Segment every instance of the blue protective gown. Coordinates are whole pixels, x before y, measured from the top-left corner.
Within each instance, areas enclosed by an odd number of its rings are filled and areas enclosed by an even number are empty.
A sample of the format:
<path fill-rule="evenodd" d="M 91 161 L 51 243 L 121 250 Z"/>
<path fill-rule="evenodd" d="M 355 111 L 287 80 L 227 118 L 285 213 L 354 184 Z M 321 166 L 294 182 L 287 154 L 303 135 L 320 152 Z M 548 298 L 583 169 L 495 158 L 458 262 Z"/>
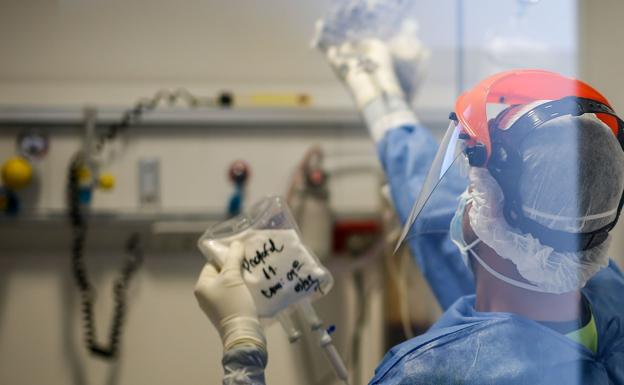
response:
<path fill-rule="evenodd" d="M 475 308 L 474 284 L 472 274 L 448 237 L 449 224 L 457 206 L 457 198 L 466 187 L 466 182 L 458 177 L 441 186 L 432 205 L 427 210 L 427 229 L 416 229 L 417 236 L 409 239 L 410 250 L 445 312 L 439 321 L 426 333 L 394 347 L 386 356 L 377 369 L 372 384 L 624 384 L 624 277 L 613 262 L 591 279 L 582 292 L 590 304 L 598 332 L 598 350 L 596 354 L 562 334 L 526 318 L 509 313 L 477 312 Z M 417 125 L 405 125 L 388 131 L 378 145 L 378 152 L 391 188 L 392 196 L 401 221 L 405 223 L 437 149 L 437 143 L 426 129 Z"/>

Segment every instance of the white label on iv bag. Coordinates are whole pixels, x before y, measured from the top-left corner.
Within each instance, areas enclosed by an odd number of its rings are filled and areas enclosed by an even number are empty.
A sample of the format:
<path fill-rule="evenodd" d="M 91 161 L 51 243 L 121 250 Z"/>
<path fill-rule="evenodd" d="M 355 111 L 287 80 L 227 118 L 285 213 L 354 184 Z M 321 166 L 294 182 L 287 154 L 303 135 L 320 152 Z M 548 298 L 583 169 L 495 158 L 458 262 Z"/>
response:
<path fill-rule="evenodd" d="M 304 298 L 322 296 L 331 288 L 332 279 L 330 274 L 306 248 L 301 242 L 297 232 L 293 229 L 281 229 L 277 230 L 254 230 L 247 232 L 236 238 L 244 243 L 245 254 L 241 264 L 243 278 L 253 297 L 260 317 L 269 318 Z M 235 238 L 228 238 L 226 245 L 224 240 L 211 240 L 204 244 L 218 263 L 222 264 L 229 245 Z"/>

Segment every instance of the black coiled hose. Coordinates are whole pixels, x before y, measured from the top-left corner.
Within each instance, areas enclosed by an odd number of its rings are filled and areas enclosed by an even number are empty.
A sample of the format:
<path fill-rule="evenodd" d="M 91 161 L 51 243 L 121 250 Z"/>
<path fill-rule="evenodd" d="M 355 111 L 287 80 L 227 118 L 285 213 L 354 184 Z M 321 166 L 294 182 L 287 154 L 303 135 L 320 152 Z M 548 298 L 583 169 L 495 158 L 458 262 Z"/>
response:
<path fill-rule="evenodd" d="M 116 358 L 118 354 L 126 308 L 127 292 L 131 279 L 143 260 L 143 254 L 139 236 L 136 232 L 130 236 L 126 245 L 127 256 L 123 264 L 120 274 L 114 283 L 113 289 L 114 307 L 108 340 L 108 344 L 101 344 L 96 341 L 96 330 L 93 309 L 95 297 L 95 290 L 89 279 L 84 256 L 85 243 L 88 230 L 86 216 L 80 201 L 79 172 L 84 163 L 79 155 L 72 159 L 68 173 L 68 185 L 67 185 L 69 213 L 72 230 L 71 263 L 73 276 L 80 294 L 81 310 L 84 328 L 84 339 L 88 349 L 93 354 L 103 358 L 112 359 Z"/>
<path fill-rule="evenodd" d="M 67 193 L 68 216 L 71 224 L 72 232 L 71 260 L 73 276 L 80 294 L 84 329 L 85 343 L 92 354 L 109 359 L 114 359 L 118 356 L 119 347 L 126 310 L 127 289 L 135 272 L 142 262 L 143 254 L 139 235 L 135 233 L 130 236 L 126 245 L 127 256 L 118 277 L 115 281 L 113 288 L 114 307 L 108 343 L 104 345 L 97 343 L 95 323 L 93 313 L 93 306 L 95 299 L 95 290 L 89 279 L 84 256 L 84 252 L 87 233 L 87 217 L 80 199 L 80 185 L 79 176 L 81 168 L 86 166 L 86 154 L 79 152 L 72 159 L 68 168 Z M 174 91 L 162 90 L 157 92 L 153 97 L 139 100 L 134 107 L 124 112 L 119 122 L 109 125 L 102 134 L 98 136 L 93 150 L 99 153 L 103 148 L 106 142 L 112 140 L 130 127 L 138 123 L 145 112 L 155 110 L 162 101 L 172 105 L 179 101 L 192 108 L 201 107 L 228 107 L 231 103 L 231 97 L 227 94 L 221 94 L 218 98 L 210 97 L 200 97 L 192 94 L 183 87 Z"/>

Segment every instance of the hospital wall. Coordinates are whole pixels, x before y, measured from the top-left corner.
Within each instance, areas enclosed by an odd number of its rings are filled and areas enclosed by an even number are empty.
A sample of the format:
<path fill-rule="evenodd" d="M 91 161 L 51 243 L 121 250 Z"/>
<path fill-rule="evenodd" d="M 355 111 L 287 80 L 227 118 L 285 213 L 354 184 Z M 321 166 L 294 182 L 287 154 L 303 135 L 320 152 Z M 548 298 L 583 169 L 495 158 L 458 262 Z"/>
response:
<path fill-rule="evenodd" d="M 321 55 L 308 48 L 313 22 L 322 12 L 328 1 L 254 1 L 200 2 L 67 0 L 34 2 L 1 0 L 0 9 L 0 103 L 39 113 L 43 110 L 62 111 L 73 118 L 52 124 L 41 121 L 4 125 L 0 130 L 0 153 L 2 160 L 14 153 L 15 135 L 25 128 L 42 128 L 51 134 L 50 154 L 37 167 L 40 188 L 24 198 L 33 205 L 58 215 L 64 207 L 65 170 L 69 158 L 79 145 L 81 106 L 91 104 L 115 111 L 163 87 L 184 86 L 201 95 L 227 89 L 240 93 L 263 92 L 309 92 L 322 118 L 280 111 L 252 119 L 233 110 L 226 123 L 202 112 L 191 124 L 179 112 L 130 131 L 119 143 L 109 170 L 117 177 L 118 185 L 113 192 L 97 192 L 93 206 L 99 210 L 116 210 L 127 218 L 118 222 L 96 217 L 91 228 L 87 256 L 99 293 L 96 312 L 101 339 L 106 334 L 111 308 L 109 289 L 122 255 L 122 244 L 129 231 L 140 230 L 148 242 L 145 264 L 132 287 L 121 362 L 114 366 L 89 357 L 83 348 L 77 298 L 68 263 L 69 228 L 57 217 L 0 223 L 0 384 L 122 384 L 219 383 L 221 348 L 217 334 L 195 304 L 191 289 L 204 260 L 195 247 L 197 232 L 180 230 L 180 222 L 165 219 L 146 224 L 132 219 L 140 210 L 137 197 L 137 161 L 155 157 L 161 159 L 162 207 L 172 213 L 207 213 L 206 217 L 221 215 L 233 189 L 225 175 L 231 161 L 241 158 L 251 163 L 252 175 L 248 189 L 249 202 L 267 194 L 285 193 L 296 164 L 309 146 L 320 143 L 336 166 L 356 160 L 370 166 L 368 171 L 338 176 L 330 181 L 331 205 L 339 217 L 376 216 L 381 205 L 379 176 L 373 147 L 346 93 L 336 81 Z M 433 51 L 432 65 L 417 104 L 422 120 L 430 127 L 441 127 L 458 89 L 456 3 L 429 0 L 416 3 L 422 13 L 421 28 Z M 618 0 L 608 0 L 609 6 L 589 8 L 587 0 L 581 2 L 579 73 L 613 99 L 616 109 L 624 109 L 624 83 L 615 72 L 621 57 L 610 42 L 618 40 L 617 21 L 604 23 L 624 10 Z M 324 364 L 298 347 L 291 347 L 277 324 L 269 329 L 269 385 L 328 384 L 332 374 Z M 384 294 L 381 262 L 376 260 L 365 271 L 370 297 L 362 351 L 362 378 L 369 378 L 383 353 Z M 355 310 L 355 291 L 350 271 L 338 261 L 334 263 L 338 285 L 330 298 L 320 304 L 322 317 L 338 326 L 335 336 L 342 355 L 348 357 Z M 624 255 L 624 240 L 620 224 L 613 247 L 613 255 Z M 478 74 L 479 54 L 469 55 L 467 68 Z M 565 50 L 556 57 L 571 57 Z M 321 355 L 313 346 L 311 355 Z M 478 75 L 465 79 L 467 85 Z M 574 59 L 569 71 L 576 71 Z"/>

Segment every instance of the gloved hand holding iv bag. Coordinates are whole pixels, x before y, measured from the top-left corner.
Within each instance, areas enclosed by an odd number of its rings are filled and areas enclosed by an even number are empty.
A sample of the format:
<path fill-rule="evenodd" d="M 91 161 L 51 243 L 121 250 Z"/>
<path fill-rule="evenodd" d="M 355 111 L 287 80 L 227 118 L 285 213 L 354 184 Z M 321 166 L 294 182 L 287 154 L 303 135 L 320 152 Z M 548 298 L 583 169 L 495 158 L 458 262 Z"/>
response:
<path fill-rule="evenodd" d="M 209 262 L 217 266 L 230 266 L 228 259 L 232 257 L 232 245 L 236 242 L 242 242 L 244 250 L 239 266 L 242 272 L 242 279 L 247 287 L 255 304 L 258 316 L 265 319 L 273 318 L 293 305 L 305 300 L 310 300 L 321 297 L 329 291 L 333 284 L 333 279 L 328 270 L 324 268 L 308 248 L 302 244 L 300 233 L 287 205 L 281 197 L 268 197 L 253 206 L 248 212 L 208 229 L 198 242 L 198 246 Z"/>
<path fill-rule="evenodd" d="M 219 333 L 223 342 L 225 352 L 238 345 L 250 344 L 266 351 L 266 340 L 258 318 L 255 304 L 251 295 L 242 279 L 240 268 L 241 261 L 244 256 L 243 245 L 239 242 L 233 242 L 227 251 L 225 262 L 219 272 L 213 263 L 206 263 L 197 282 L 195 289 L 195 295 L 201 308 L 211 321 Z"/>
<path fill-rule="evenodd" d="M 208 229 L 199 240 L 198 246 L 209 261 L 201 275 L 195 293 L 201 306 L 221 334 L 224 344 L 224 370 L 234 376 L 241 375 L 250 371 L 257 374 L 258 383 L 263 383 L 262 371 L 266 363 L 266 344 L 259 318 L 268 319 L 278 318 L 292 342 L 297 341 L 299 332 L 292 326 L 288 316 L 291 310 L 299 307 L 339 379 L 348 384 L 348 372 L 329 335 L 309 302 L 326 294 L 333 287 L 333 278 L 309 249 L 302 244 L 300 232 L 288 207 L 282 197 L 268 197 L 253 206 L 248 212 Z M 261 347 L 263 355 L 253 351 L 233 350 L 229 357 L 227 353 L 231 347 L 249 345 Z M 239 362 L 243 355 L 252 358 L 250 363 Z M 233 364 L 234 370 L 225 366 L 226 361 Z M 215 266 L 222 266 L 221 273 L 217 274 Z"/>

